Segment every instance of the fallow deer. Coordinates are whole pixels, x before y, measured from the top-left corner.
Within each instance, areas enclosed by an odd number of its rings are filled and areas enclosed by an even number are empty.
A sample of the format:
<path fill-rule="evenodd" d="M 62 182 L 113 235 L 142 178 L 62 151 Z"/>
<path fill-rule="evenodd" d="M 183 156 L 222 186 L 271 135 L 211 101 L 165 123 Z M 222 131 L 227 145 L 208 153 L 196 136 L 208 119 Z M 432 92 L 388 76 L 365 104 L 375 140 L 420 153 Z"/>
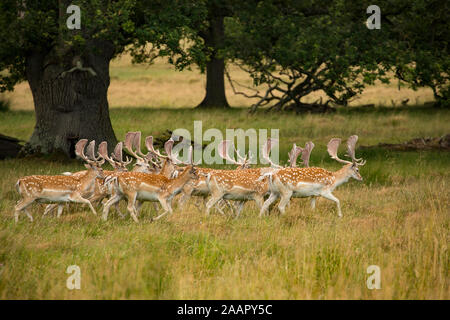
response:
<path fill-rule="evenodd" d="M 309 167 L 309 161 L 311 152 L 315 145 L 312 141 L 306 143 L 304 148 L 297 146 L 294 142 L 293 147 L 288 154 L 288 158 L 289 166 L 283 167 L 272 163 L 268 155 L 263 151 L 263 156 L 271 165 L 271 166 L 279 169 L 288 167 L 291 168 L 297 168 L 297 157 L 301 154 L 302 163 L 304 167 Z M 279 194 L 275 192 L 272 192 L 269 197 L 270 199 L 269 203 L 272 204 L 275 200 L 279 198 Z M 313 209 L 315 208 L 316 198 L 315 196 L 311 196 L 311 208 Z M 260 213 L 260 217 L 264 214 L 268 208 L 266 205 Z"/>
<path fill-rule="evenodd" d="M 180 192 L 184 185 L 193 179 L 197 179 L 198 175 L 192 163 L 192 148 L 190 151 L 191 164 L 185 167 L 181 173 L 176 178 L 170 179 L 161 174 L 151 174 L 131 172 L 121 174 L 107 183 L 113 183 L 117 192 L 115 196 L 108 200 L 104 207 L 103 214 L 103 219 L 107 221 L 107 218 L 110 206 L 124 198 L 128 201 L 127 209 L 135 222 L 138 222 L 135 203 L 138 199 L 141 202 L 146 201 L 159 202 L 163 208 L 164 212 L 152 220 L 157 220 L 169 213 L 172 213 L 171 202 L 174 196 Z"/>
<path fill-rule="evenodd" d="M 206 168 L 198 167 L 197 170 L 199 174 L 199 179 L 185 185 L 183 189 L 182 194 L 178 202 L 179 208 L 183 208 L 188 199 L 192 196 L 201 197 L 205 201 L 207 197 L 211 195 L 209 187 L 206 180 L 207 180 L 208 175 L 214 172 L 229 171 L 220 169 Z M 249 166 L 247 157 L 241 157 L 238 153 L 238 161 L 235 160 L 229 157 L 227 159 L 225 156 L 223 150 L 227 150 L 230 143 L 228 140 L 225 140 L 220 143 L 218 147 L 218 151 L 220 156 L 224 159 L 238 166 L 237 168 L 240 169 L 248 168 Z M 224 205 L 229 205 L 233 211 L 233 207 L 225 200 L 222 199 L 214 204 L 215 208 L 223 215 L 224 215 L 222 208 L 224 208 L 219 205 L 222 200 Z"/>
<path fill-rule="evenodd" d="M 70 176 L 58 175 L 54 176 L 48 175 L 36 175 L 24 177 L 19 179 L 16 184 L 16 188 L 22 198 L 15 207 L 15 221 L 17 222 L 21 211 L 24 211 L 32 222 L 33 218 L 27 208 L 34 202 L 71 202 L 87 204 L 95 216 L 96 212 L 90 201 L 82 195 L 92 190 L 97 178 L 103 179 L 104 175 L 101 167 L 105 160 L 100 161 L 86 157 L 84 153 L 84 149 L 88 139 L 82 139 L 76 144 L 75 149 L 76 155 L 86 161 L 85 165 L 88 170 L 85 174 L 81 174 L 77 176 Z M 95 145 L 94 140 L 90 145 Z"/>
<path fill-rule="evenodd" d="M 108 156 L 107 146 L 107 142 L 105 141 L 99 144 L 98 152 L 101 158 L 95 158 L 94 146 L 91 141 L 86 152 L 89 157 L 97 161 L 102 158 L 110 163 L 114 170 L 115 171 L 107 170 L 102 170 L 105 178 L 114 176 L 121 172 L 125 172 L 128 171 L 127 167 L 133 160 L 128 159 L 124 162 L 122 159 L 122 141 L 117 144 L 111 157 Z M 107 197 L 111 196 L 112 191 L 104 185 L 104 179 L 99 179 L 97 178 L 91 190 L 87 190 L 81 195 L 85 198 L 89 199 L 91 203 L 98 203 Z M 63 209 L 63 204 L 48 204 L 45 209 L 43 215 L 45 215 L 57 208 L 58 208 L 57 217 L 61 216 Z M 70 174 L 74 177 L 79 177 L 84 175 L 88 172 L 84 170 Z M 115 207 L 122 217 L 118 204 Z"/>
<path fill-rule="evenodd" d="M 271 195 L 265 202 L 261 214 L 265 211 L 276 198 L 281 197 L 278 207 L 282 215 L 285 211 L 285 208 L 291 197 L 298 197 L 321 196 L 335 202 L 337 206 L 338 216 L 342 217 L 340 202 L 332 193 L 336 187 L 347 182 L 351 177 L 361 182 L 362 178 L 357 167 L 365 165 L 365 161 L 355 158 L 355 146 L 359 136 L 353 135 L 347 139 L 347 153 L 352 161 L 348 161 L 338 158 L 337 154 L 337 150 L 341 140 L 336 138 L 330 140 L 327 147 L 328 152 L 332 159 L 345 164 L 345 166 L 336 172 L 332 172 L 325 169 L 316 167 L 298 168 L 283 168 L 274 173 L 270 173 L 266 175 L 269 181 Z"/>
<path fill-rule="evenodd" d="M 243 168 L 235 170 L 217 170 L 209 172 L 206 181 L 211 197 L 206 206 L 206 212 L 208 216 L 211 208 L 220 200 L 231 200 L 238 201 L 238 207 L 236 216 L 238 218 L 246 201 L 254 200 L 260 210 L 264 202 L 264 197 L 268 192 L 268 183 L 258 178 L 265 173 L 272 172 L 275 168 L 262 167 L 264 168 Z M 241 162 L 236 161 L 228 155 L 228 149 L 231 142 L 227 140 L 223 140 L 219 146 L 219 155 L 226 160 L 235 164 L 245 164 L 242 160 L 247 158 L 241 157 Z M 274 140 L 269 139 L 263 147 L 263 154 L 269 154 Z"/>

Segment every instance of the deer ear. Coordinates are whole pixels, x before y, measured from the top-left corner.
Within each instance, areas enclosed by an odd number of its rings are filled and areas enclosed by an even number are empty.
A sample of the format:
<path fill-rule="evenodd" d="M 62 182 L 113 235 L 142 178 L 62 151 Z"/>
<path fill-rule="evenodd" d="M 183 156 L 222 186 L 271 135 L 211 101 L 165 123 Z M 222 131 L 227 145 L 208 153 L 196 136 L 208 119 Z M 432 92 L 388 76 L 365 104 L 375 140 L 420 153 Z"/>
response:
<path fill-rule="evenodd" d="M 91 169 L 91 166 L 89 164 L 85 163 L 84 165 L 87 169 Z"/>

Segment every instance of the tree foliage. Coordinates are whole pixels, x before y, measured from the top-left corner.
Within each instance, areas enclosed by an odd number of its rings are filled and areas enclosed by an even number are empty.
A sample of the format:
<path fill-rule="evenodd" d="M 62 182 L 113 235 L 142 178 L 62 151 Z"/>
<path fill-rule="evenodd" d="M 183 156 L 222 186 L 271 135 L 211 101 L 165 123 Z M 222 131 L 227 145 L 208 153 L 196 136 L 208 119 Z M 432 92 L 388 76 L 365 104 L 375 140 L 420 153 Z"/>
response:
<path fill-rule="evenodd" d="M 326 104 L 330 102 L 346 105 L 351 98 L 361 93 L 365 86 L 373 84 L 375 80 L 388 81 L 392 71 L 402 80 L 406 81 L 414 88 L 418 86 L 431 86 L 440 95 L 448 91 L 448 44 L 448 20 L 444 9 L 446 5 L 436 2 L 432 5 L 427 1 L 380 1 L 376 3 L 381 7 L 382 25 L 381 29 L 369 30 L 366 25 L 368 1 L 321 1 L 269 0 L 267 1 L 247 1 L 241 4 L 227 24 L 228 40 L 225 55 L 251 74 L 254 85 L 267 85 L 268 90 L 247 96 L 259 99 L 252 109 L 271 104 L 271 108 L 280 109 L 292 108 L 296 110 L 324 110 L 323 106 L 305 104 L 302 98 L 314 91 L 323 91 L 328 98 Z M 421 25 L 431 32 L 433 41 L 422 33 L 416 35 Z M 433 5 L 442 7 L 441 14 L 434 16 Z M 422 10 L 428 10 L 426 14 L 421 14 Z"/>
<path fill-rule="evenodd" d="M 15 84 L 25 79 L 26 57 L 35 52 L 49 52 L 56 47 L 60 48 L 58 54 L 62 58 L 70 51 L 84 52 L 91 40 L 98 40 L 114 47 L 114 56 L 129 51 L 136 62 L 150 62 L 158 56 L 168 57 L 169 61 L 178 69 L 182 69 L 194 63 L 204 66 L 204 52 L 194 28 L 200 28 L 205 19 L 206 9 L 202 1 L 188 1 L 178 0 L 156 1 L 118 0 L 114 1 L 98 0 L 58 1 L 54 0 L 30 1 L 4 0 L 0 4 L 0 90 L 12 90 Z M 69 14 L 65 11 L 70 4 L 78 5 L 81 9 L 81 30 L 69 30 L 65 24 Z M 94 50 L 102 50 L 101 45 Z"/>

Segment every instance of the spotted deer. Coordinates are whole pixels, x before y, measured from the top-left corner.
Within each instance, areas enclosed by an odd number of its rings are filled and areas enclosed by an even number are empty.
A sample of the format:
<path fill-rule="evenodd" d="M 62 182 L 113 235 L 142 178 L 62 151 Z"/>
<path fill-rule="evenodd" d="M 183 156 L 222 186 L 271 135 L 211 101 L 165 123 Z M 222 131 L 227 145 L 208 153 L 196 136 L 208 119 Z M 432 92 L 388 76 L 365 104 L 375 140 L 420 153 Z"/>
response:
<path fill-rule="evenodd" d="M 309 167 L 309 161 L 311 152 L 315 145 L 312 141 L 306 143 L 304 148 L 297 146 L 294 142 L 292 150 L 288 154 L 289 159 L 288 160 L 289 166 L 283 167 L 272 163 L 270 159 L 267 154 L 265 154 L 263 149 L 263 157 L 270 163 L 272 167 L 279 168 L 279 169 L 288 167 L 291 168 L 297 168 L 297 159 L 301 154 L 302 163 L 304 167 Z M 272 204 L 275 200 L 279 198 L 279 193 L 271 193 L 271 199 L 270 204 Z M 315 208 L 316 198 L 315 196 L 311 196 L 311 206 L 313 209 Z M 264 207 L 264 210 L 260 211 L 260 216 L 266 213 L 268 207 Z M 289 201 L 288 205 L 291 203 Z"/>
<path fill-rule="evenodd" d="M 355 146 L 359 136 L 353 135 L 347 139 L 347 154 L 353 161 L 348 161 L 338 158 L 337 152 L 341 139 L 335 138 L 331 139 L 327 147 L 328 152 L 331 158 L 346 165 L 336 172 L 332 172 L 325 169 L 316 167 L 296 168 L 284 168 L 272 173 L 266 175 L 269 181 L 271 195 L 265 202 L 261 214 L 279 197 L 281 198 L 278 207 L 282 215 L 285 211 L 285 208 L 292 197 L 299 197 L 320 196 L 335 202 L 337 206 L 338 216 L 342 217 L 340 202 L 332 193 L 336 188 L 346 182 L 351 178 L 361 181 L 362 179 L 358 167 L 363 166 L 365 161 L 355 158 Z"/>
<path fill-rule="evenodd" d="M 209 173 L 206 180 L 211 196 L 206 205 L 206 214 L 209 215 L 210 210 L 219 200 L 232 200 L 238 202 L 236 216 L 238 218 L 246 201 L 254 200 L 260 210 L 264 202 L 264 197 L 269 191 L 267 181 L 260 180 L 259 177 L 265 173 L 272 172 L 278 169 L 269 167 L 262 168 L 242 168 L 234 170 L 216 170 Z M 231 142 L 227 140 L 223 140 L 219 146 L 218 152 L 220 156 L 231 163 L 238 164 L 245 164 L 243 160 L 248 158 L 241 157 L 239 163 L 228 155 L 229 146 Z M 269 139 L 263 147 L 263 155 L 268 155 L 275 140 Z M 270 165 L 276 165 L 269 159 Z"/>
<path fill-rule="evenodd" d="M 85 165 L 88 170 L 83 174 L 73 176 L 55 175 L 57 176 L 47 175 L 36 175 L 24 177 L 19 179 L 16 184 L 16 188 L 22 199 L 16 204 L 14 213 L 15 221 L 18 222 L 20 211 L 24 211 L 32 222 L 33 218 L 27 208 L 34 202 L 55 202 L 59 203 L 64 202 L 71 202 L 87 204 L 95 216 L 96 212 L 89 200 L 82 196 L 87 192 L 93 189 L 96 178 L 103 179 L 104 175 L 102 167 L 104 160 L 100 161 L 96 159 L 89 153 L 90 159 L 84 154 L 84 149 L 88 141 L 87 139 L 82 139 L 75 145 L 75 152 L 77 156 L 83 159 L 86 163 Z M 94 146 L 95 142 L 93 140 L 89 146 Z"/>
<path fill-rule="evenodd" d="M 197 169 L 192 165 L 192 148 L 190 151 L 191 164 L 183 168 L 176 178 L 170 179 L 161 174 L 152 174 L 132 172 L 123 173 L 112 179 L 107 183 L 112 183 L 116 189 L 116 193 L 114 197 L 110 198 L 105 205 L 103 211 L 103 219 L 107 221 L 107 218 L 110 206 L 119 201 L 123 198 L 127 200 L 128 204 L 127 209 L 135 222 L 138 222 L 137 211 L 135 204 L 138 199 L 141 202 L 148 201 L 155 202 L 159 202 L 163 208 L 164 212 L 152 220 L 157 220 L 169 213 L 173 212 L 171 205 L 173 197 L 180 192 L 184 185 L 193 179 L 198 179 Z"/>
<path fill-rule="evenodd" d="M 207 183 L 207 179 L 208 175 L 215 172 L 228 171 L 230 170 L 197 167 L 197 170 L 199 174 L 199 179 L 195 180 L 190 183 L 186 184 L 183 189 L 182 194 L 178 202 L 179 207 L 183 208 L 188 199 L 189 199 L 193 196 L 200 197 L 205 201 L 207 197 L 211 195 L 209 187 Z M 227 160 L 233 164 L 237 165 L 237 169 L 242 169 L 249 168 L 248 157 L 241 157 L 237 151 L 238 159 L 237 161 L 225 155 L 224 150 L 228 150 L 230 143 L 228 140 L 224 140 L 219 144 L 218 149 L 218 153 L 223 159 Z M 230 206 L 233 211 L 233 207 L 225 200 L 221 199 L 213 205 L 224 216 L 223 207 L 226 205 Z"/>
<path fill-rule="evenodd" d="M 87 148 L 86 152 L 89 157 L 98 161 L 102 158 L 108 162 L 112 166 L 114 170 L 102 170 L 105 178 L 117 175 L 119 173 L 128 171 L 127 166 L 133 161 L 127 158 L 127 162 L 122 160 L 122 142 L 118 142 L 110 158 L 108 155 L 107 146 L 107 142 L 105 141 L 100 144 L 98 150 L 100 157 L 95 157 L 92 141 Z M 104 198 L 112 196 L 111 195 L 112 190 L 108 188 L 104 185 L 104 179 L 100 179 L 96 178 L 94 186 L 89 190 L 85 190 L 82 196 L 88 199 L 94 204 L 101 202 Z M 50 204 L 46 206 L 43 216 L 58 208 L 57 217 L 59 218 L 63 211 L 63 204 Z M 75 177 L 84 175 L 88 172 L 84 170 L 71 174 L 71 176 Z M 122 217 L 118 204 L 115 207 L 117 211 Z M 137 169 L 144 170 L 145 166 L 134 167 Z"/>

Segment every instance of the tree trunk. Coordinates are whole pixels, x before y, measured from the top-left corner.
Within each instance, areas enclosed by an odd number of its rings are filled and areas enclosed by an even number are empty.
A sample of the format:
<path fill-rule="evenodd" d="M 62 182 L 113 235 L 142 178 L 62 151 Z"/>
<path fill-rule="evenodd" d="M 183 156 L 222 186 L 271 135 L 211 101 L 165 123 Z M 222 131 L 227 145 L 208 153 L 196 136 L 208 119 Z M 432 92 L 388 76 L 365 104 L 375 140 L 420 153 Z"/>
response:
<path fill-rule="evenodd" d="M 114 52 L 113 46 L 107 42 L 91 41 L 87 45 L 83 53 L 75 53 L 69 48 L 55 48 L 45 53 L 34 53 L 27 57 L 26 66 L 26 75 L 33 95 L 36 117 L 36 124 L 32 135 L 25 148 L 26 152 L 46 154 L 61 151 L 71 157 L 75 157 L 74 146 L 79 139 L 85 138 L 91 140 L 95 140 L 98 144 L 102 141 L 107 141 L 110 149 L 114 147 L 116 140 L 109 117 L 107 91 L 110 83 L 109 70 L 109 64 Z"/>
<path fill-rule="evenodd" d="M 209 27 L 207 31 L 203 36 L 206 46 L 213 49 L 210 59 L 207 63 L 206 78 L 206 94 L 202 102 L 196 107 L 201 108 L 228 108 L 229 106 L 227 101 L 225 92 L 224 71 L 225 64 L 223 59 L 218 57 L 217 53 L 223 44 L 224 36 L 224 17 L 220 15 L 216 16 L 209 17 Z"/>

